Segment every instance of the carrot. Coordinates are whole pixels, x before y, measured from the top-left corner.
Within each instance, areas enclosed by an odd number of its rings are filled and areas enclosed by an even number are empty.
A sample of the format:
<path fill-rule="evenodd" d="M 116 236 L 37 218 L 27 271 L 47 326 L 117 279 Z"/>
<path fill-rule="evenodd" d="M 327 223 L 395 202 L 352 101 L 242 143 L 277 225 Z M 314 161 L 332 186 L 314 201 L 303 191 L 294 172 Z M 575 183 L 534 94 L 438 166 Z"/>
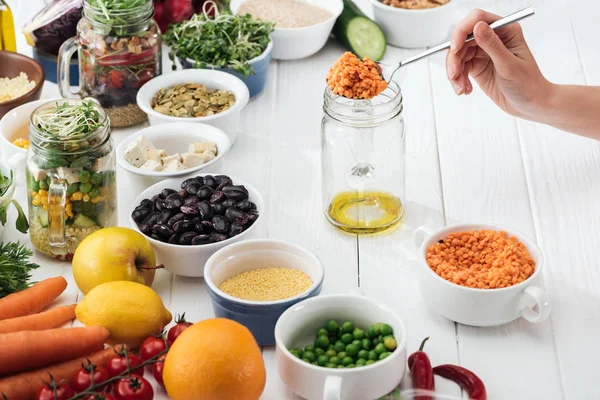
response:
<path fill-rule="evenodd" d="M 0 320 L 9 319 L 34 314 L 41 311 L 51 304 L 53 300 L 57 298 L 67 287 L 67 282 L 63 276 L 50 278 L 35 284 L 29 288 L 19 292 L 14 293 L 0 299 Z"/>
<path fill-rule="evenodd" d="M 63 324 L 74 319 L 75 317 L 75 309 L 76 305 L 69 305 L 51 309 L 38 314 L 9 319 L 0 321 L 0 334 L 22 331 L 36 331 L 50 329 L 59 327 Z"/>
<path fill-rule="evenodd" d="M 84 327 L 56 329 L 41 331 L 23 331 L 0 335 L 0 376 L 12 373 L 20 372 L 76 358 L 102 349 L 110 335 L 108 330 L 102 327 L 97 326 L 88 328 Z"/>
<path fill-rule="evenodd" d="M 38 370 L 27 372 L 0 379 L 0 399 L 2 393 L 6 396 L 8 400 L 33 400 L 38 390 L 44 385 L 43 381 L 49 381 L 51 375 L 57 382 L 65 380 L 70 380 L 84 362 L 88 359 L 95 365 L 105 366 L 109 360 L 115 353 L 115 349 L 121 349 L 121 346 L 110 347 L 85 357 L 79 357 L 59 364 L 55 364 Z"/>

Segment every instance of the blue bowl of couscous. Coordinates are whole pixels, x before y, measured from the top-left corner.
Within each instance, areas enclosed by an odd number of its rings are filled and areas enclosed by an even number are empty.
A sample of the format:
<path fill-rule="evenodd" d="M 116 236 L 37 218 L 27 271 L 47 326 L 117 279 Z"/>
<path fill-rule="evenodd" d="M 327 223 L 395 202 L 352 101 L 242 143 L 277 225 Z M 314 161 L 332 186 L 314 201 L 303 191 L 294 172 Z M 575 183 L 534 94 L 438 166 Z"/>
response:
<path fill-rule="evenodd" d="M 241 323 L 251 331 L 259 345 L 275 345 L 274 331 L 276 323 L 283 312 L 296 303 L 319 294 L 324 280 L 324 268 L 322 262 L 309 250 L 289 242 L 267 239 L 240 241 L 227 246 L 214 253 L 205 264 L 204 277 L 216 317 L 227 318 Z"/>

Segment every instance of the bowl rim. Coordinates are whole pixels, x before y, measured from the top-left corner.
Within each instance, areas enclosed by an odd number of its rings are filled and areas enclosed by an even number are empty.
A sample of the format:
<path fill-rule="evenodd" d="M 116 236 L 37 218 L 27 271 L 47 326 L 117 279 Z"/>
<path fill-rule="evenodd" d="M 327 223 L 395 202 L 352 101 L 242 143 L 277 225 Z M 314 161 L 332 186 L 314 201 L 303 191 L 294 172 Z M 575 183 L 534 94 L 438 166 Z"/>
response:
<path fill-rule="evenodd" d="M 484 223 L 461 223 L 446 226 L 442 228 L 433 230 L 430 236 L 425 239 L 418 250 L 419 264 L 426 270 L 428 274 L 443 282 L 451 287 L 474 293 L 489 293 L 491 294 L 512 291 L 519 291 L 529 285 L 542 271 L 544 262 L 543 255 L 539 247 L 523 233 L 514 229 L 508 229 L 499 225 Z M 525 280 L 515 285 L 502 288 L 490 289 L 471 288 L 451 282 L 441 277 L 430 268 L 425 258 L 427 249 L 431 244 L 432 238 L 436 236 L 443 235 L 447 236 L 448 234 L 456 232 L 474 230 L 493 230 L 499 232 L 505 232 L 510 236 L 516 237 L 520 242 L 524 244 L 532 257 L 534 256 L 538 259 L 535 265 L 534 272 Z"/>
<path fill-rule="evenodd" d="M 149 177 L 164 178 L 178 177 L 194 173 L 203 169 L 217 162 L 229 152 L 231 148 L 231 140 L 225 132 L 214 126 L 202 123 L 185 122 L 177 122 L 147 126 L 147 127 L 138 130 L 133 133 L 120 142 L 116 149 L 117 152 L 116 157 L 118 165 L 127 171 L 137 175 Z M 167 130 L 177 128 L 172 125 L 185 125 L 180 128 L 197 129 L 206 129 L 214 131 L 215 135 L 220 137 L 227 144 L 224 150 L 218 147 L 218 154 L 215 158 L 208 162 L 195 167 L 173 172 L 155 171 L 148 171 L 137 168 L 130 164 L 125 160 L 123 155 L 125 147 L 135 139 L 144 135 L 147 131 L 163 129 Z M 168 133 L 163 135 L 175 135 L 178 133 Z M 197 136 L 202 136 L 198 132 Z"/>
<path fill-rule="evenodd" d="M 303 32 L 309 30 L 313 28 L 320 27 L 328 24 L 336 20 L 340 16 L 343 11 L 344 6 L 343 4 L 343 0 L 333 0 L 337 6 L 337 11 L 332 13 L 332 17 L 322 22 L 312 25 L 301 27 L 291 27 L 287 28 L 274 26 L 274 32 Z M 304 2 L 321 8 L 325 8 L 315 2 L 302 1 Z M 240 0 L 239 4 L 240 6 L 250 0 Z M 235 11 L 236 16 L 239 7 Z M 328 9 L 325 10 L 329 11 Z"/>
<path fill-rule="evenodd" d="M 201 123 L 205 121 L 212 121 L 224 118 L 242 110 L 248 104 L 250 97 L 249 90 L 246 84 L 240 79 L 234 75 L 217 69 L 184 69 L 170 73 L 157 76 L 146 83 L 139 89 L 136 98 L 137 105 L 148 115 L 164 121 Z M 169 80 L 173 79 L 177 76 L 182 76 L 181 83 L 190 82 L 206 85 L 206 82 L 199 82 L 202 78 L 203 74 L 205 79 L 211 75 L 220 76 L 231 81 L 227 86 L 230 91 L 234 92 L 236 99 L 236 103 L 228 109 L 215 115 L 191 118 L 186 118 L 170 116 L 162 114 L 154 110 L 150 105 L 150 101 L 154 95 L 161 87 L 160 82 L 167 79 Z M 182 79 L 185 74 L 198 76 L 193 76 L 188 79 Z M 168 87 L 178 84 L 177 83 L 161 86 Z M 239 86 L 239 90 L 234 90 L 232 86 Z M 147 94 L 150 96 L 144 96 L 145 92 L 153 91 Z M 152 89 L 156 85 L 158 89 Z"/>
<path fill-rule="evenodd" d="M 163 246 L 167 249 L 178 250 L 206 250 L 204 249 L 212 250 L 219 249 L 222 247 L 240 240 L 256 227 L 258 222 L 265 213 L 264 209 L 265 205 L 264 199 L 255 186 L 242 179 L 227 174 L 214 172 L 216 173 L 199 173 L 194 176 L 204 176 L 210 175 L 212 176 L 224 174 L 230 177 L 235 184 L 240 184 L 255 192 L 257 199 L 250 200 L 256 204 L 259 214 L 259 218 L 250 227 L 239 234 L 219 242 L 193 246 L 189 246 L 176 244 L 172 244 L 156 240 L 142 232 L 132 217 L 133 212 L 143 199 L 153 197 L 154 195 L 149 197 L 145 194 L 157 190 L 157 186 L 162 186 L 166 184 L 180 185 L 184 180 L 192 178 L 193 176 L 186 176 L 167 179 L 164 179 L 150 186 L 139 194 L 134 200 L 128 215 L 130 223 L 133 229 L 145 237 L 152 246 Z"/>
<path fill-rule="evenodd" d="M 415 13 L 424 14 L 440 12 L 439 10 L 441 9 L 445 10 L 450 4 L 454 5 L 454 3 L 460 0 L 449 0 L 448 3 L 436 7 L 425 9 L 408 9 L 390 6 L 385 4 L 378 0 L 370 0 L 370 2 L 373 6 L 384 10 L 389 11 L 400 13 Z"/>
<path fill-rule="evenodd" d="M 284 311 L 277 321 L 274 331 L 276 347 L 281 350 L 288 359 L 292 359 L 294 363 L 318 371 L 333 371 L 329 368 L 310 364 L 303 361 L 292 355 L 289 349 L 284 345 L 281 330 L 282 319 L 287 317 L 295 308 L 300 306 L 304 307 L 308 304 L 319 302 L 325 302 L 332 298 L 353 299 L 357 298 L 361 301 L 369 302 L 372 307 L 378 307 L 384 309 L 397 320 L 402 332 L 402 337 L 400 341 L 397 340 L 397 347 L 388 357 L 375 363 L 361 367 L 359 371 L 380 367 L 390 363 L 402 353 L 406 349 L 407 341 L 407 333 L 405 323 L 396 312 L 389 306 L 384 303 L 369 297 L 359 294 L 340 294 L 338 293 L 311 297 L 295 304 Z M 356 372 L 356 369 L 336 369 L 335 374 L 340 373 L 344 374 Z"/>
<path fill-rule="evenodd" d="M 271 36 L 269 36 L 269 42 L 267 46 L 263 52 L 259 55 L 248 61 L 249 64 L 252 65 L 257 63 L 265 58 L 272 52 L 273 46 L 273 40 Z M 187 69 L 202 70 L 225 71 L 232 68 L 232 66 L 228 65 L 224 67 L 212 65 L 207 63 L 206 68 L 187 68 Z M 186 57 L 185 61 L 191 63 L 195 63 L 196 61 Z"/>
<path fill-rule="evenodd" d="M 323 284 L 325 273 L 324 265 L 318 256 L 305 247 L 291 242 L 276 239 L 265 238 L 261 239 L 256 239 L 244 240 L 232 243 L 220 249 L 210 256 L 205 264 L 204 271 L 204 280 L 209 290 L 225 300 L 241 305 L 261 307 L 278 306 L 290 303 L 297 303 L 311 294 Z M 219 255 L 237 247 L 263 243 L 279 245 L 300 250 L 312 259 L 318 267 L 319 271 L 319 278 L 306 290 L 292 297 L 280 300 L 270 301 L 254 301 L 237 298 L 226 293 L 219 289 L 214 283 L 208 270 L 211 265 L 217 262 L 215 260 Z M 279 248 L 280 251 L 284 249 Z"/>
<path fill-rule="evenodd" d="M 34 110 L 38 107 L 48 102 L 63 100 L 60 98 L 53 98 L 51 99 L 41 99 L 35 100 L 21 104 L 13 108 L 6 113 L 0 120 L 0 129 L 5 122 L 2 121 L 9 121 L 3 118 L 8 115 L 8 114 L 17 110 L 22 107 L 31 105 L 35 105 Z M 27 149 L 22 148 L 17 146 L 12 143 L 4 133 L 0 131 L 0 140 L 2 140 L 9 145 L 16 151 L 20 151 L 27 152 Z M 27 122 L 28 132 L 29 132 L 29 118 L 27 118 Z"/>
<path fill-rule="evenodd" d="M 14 54 L 23 61 L 26 60 L 32 61 L 38 68 L 41 73 L 41 78 L 35 85 L 33 89 L 22 95 L 13 99 L 0 103 L 0 107 L 9 107 L 9 111 L 11 109 L 10 106 L 34 94 L 39 91 L 42 87 L 45 81 L 45 72 L 43 68 L 40 63 L 36 60 L 23 54 L 14 52 L 10 52 L 5 50 L 0 50 L 0 56 L 4 53 L 9 53 Z M 27 79 L 31 79 L 29 75 Z"/>

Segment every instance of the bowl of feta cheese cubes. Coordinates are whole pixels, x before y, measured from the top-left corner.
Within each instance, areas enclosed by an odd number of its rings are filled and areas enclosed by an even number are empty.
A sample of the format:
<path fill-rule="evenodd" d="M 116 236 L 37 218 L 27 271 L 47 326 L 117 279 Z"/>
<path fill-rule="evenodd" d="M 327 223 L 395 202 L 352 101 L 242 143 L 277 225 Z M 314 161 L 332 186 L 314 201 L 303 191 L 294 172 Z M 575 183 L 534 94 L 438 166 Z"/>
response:
<path fill-rule="evenodd" d="M 215 127 L 200 123 L 181 122 L 155 125 L 140 130 L 123 140 L 117 148 L 117 161 L 120 167 L 133 174 L 162 179 L 187 175 L 194 173 L 218 161 L 229 151 L 231 144 L 229 137 L 221 130 Z"/>

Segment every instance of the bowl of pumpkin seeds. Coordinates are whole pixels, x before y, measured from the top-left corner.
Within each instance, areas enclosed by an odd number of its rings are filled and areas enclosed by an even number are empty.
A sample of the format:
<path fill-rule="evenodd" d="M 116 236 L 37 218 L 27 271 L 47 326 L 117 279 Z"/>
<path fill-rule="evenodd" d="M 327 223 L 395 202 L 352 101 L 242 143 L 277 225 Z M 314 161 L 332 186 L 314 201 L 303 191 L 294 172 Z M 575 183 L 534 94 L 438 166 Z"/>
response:
<path fill-rule="evenodd" d="M 140 88 L 137 95 L 137 104 L 148 116 L 149 124 L 153 125 L 176 122 L 197 122 L 211 125 L 224 131 L 229 137 L 232 143 L 236 140 L 239 128 L 241 111 L 247 104 L 249 100 L 249 90 L 242 80 L 230 74 L 215 70 L 199 70 L 186 69 L 153 78 Z"/>

